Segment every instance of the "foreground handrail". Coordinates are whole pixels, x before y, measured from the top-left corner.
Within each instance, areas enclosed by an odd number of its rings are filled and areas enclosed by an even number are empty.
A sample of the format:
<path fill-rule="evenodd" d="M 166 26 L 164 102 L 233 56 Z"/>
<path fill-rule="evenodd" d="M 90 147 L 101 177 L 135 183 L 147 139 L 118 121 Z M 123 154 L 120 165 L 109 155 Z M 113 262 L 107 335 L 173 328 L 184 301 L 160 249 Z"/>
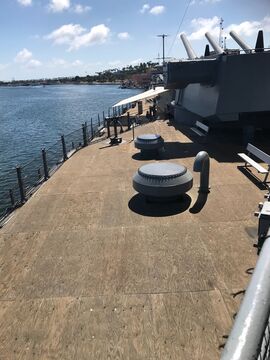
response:
<path fill-rule="evenodd" d="M 226 345 L 222 354 L 221 360 L 258 360 L 268 359 L 269 353 L 269 336 L 270 332 L 269 327 L 270 301 L 270 229 L 268 232 L 252 277 L 249 285 L 247 289 Z"/>

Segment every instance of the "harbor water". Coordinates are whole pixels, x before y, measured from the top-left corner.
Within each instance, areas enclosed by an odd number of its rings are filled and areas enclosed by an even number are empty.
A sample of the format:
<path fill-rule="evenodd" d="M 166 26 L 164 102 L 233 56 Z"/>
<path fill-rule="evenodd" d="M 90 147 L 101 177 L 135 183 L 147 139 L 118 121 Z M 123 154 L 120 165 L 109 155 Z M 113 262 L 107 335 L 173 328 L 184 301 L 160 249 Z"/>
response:
<path fill-rule="evenodd" d="M 94 124 L 98 121 L 98 113 L 102 119 L 103 110 L 108 115 L 108 110 L 113 104 L 126 97 L 135 95 L 142 91 L 137 89 L 121 89 L 114 85 L 58 85 L 60 86 L 30 87 L 0 87 L 0 200 L 0 213 L 6 205 L 9 190 L 16 179 L 16 175 L 15 166 L 27 164 L 33 159 L 40 156 L 42 148 L 47 148 L 58 141 L 60 136 L 81 128 L 81 124 L 86 122 L 90 123 L 92 117 Z"/>

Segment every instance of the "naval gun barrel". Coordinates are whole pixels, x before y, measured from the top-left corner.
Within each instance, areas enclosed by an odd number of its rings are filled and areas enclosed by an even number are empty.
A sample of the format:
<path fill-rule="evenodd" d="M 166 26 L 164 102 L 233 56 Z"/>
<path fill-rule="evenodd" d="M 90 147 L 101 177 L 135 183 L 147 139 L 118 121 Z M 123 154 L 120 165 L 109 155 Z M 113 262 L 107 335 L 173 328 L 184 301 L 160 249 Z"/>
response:
<path fill-rule="evenodd" d="M 192 47 L 185 34 L 183 32 L 180 36 L 186 51 L 189 59 L 192 60 L 196 59 L 197 57 L 197 56 Z"/>
<path fill-rule="evenodd" d="M 230 30 L 230 34 L 231 36 L 245 52 L 246 53 L 250 53 L 252 52 L 252 48 L 242 40 L 236 32 L 232 30 L 231 32 Z"/>
<path fill-rule="evenodd" d="M 224 53 L 224 51 L 217 43 L 209 32 L 206 32 L 205 35 L 207 39 L 216 53 L 219 54 L 219 55 Z"/>

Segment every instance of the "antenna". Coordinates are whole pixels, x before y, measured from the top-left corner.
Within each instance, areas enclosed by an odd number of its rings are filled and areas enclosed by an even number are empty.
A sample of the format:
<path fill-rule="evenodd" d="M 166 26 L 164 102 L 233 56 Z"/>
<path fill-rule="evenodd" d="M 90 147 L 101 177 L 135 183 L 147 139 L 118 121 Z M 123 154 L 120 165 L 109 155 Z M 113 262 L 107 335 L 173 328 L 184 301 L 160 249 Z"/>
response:
<path fill-rule="evenodd" d="M 227 38 L 225 35 L 224 40 L 224 49 L 225 51 L 227 47 L 226 40 L 227 42 Z"/>
<path fill-rule="evenodd" d="M 223 32 L 224 28 L 223 27 L 223 23 L 224 21 L 222 17 L 220 19 L 220 24 L 219 22 L 220 27 L 219 40 L 219 45 L 223 50 Z"/>
<path fill-rule="evenodd" d="M 159 34 L 161 35 L 157 35 L 157 37 L 162 37 L 163 51 L 163 57 L 162 55 L 163 62 L 163 66 L 165 63 L 165 38 L 169 36 L 166 34 Z"/>

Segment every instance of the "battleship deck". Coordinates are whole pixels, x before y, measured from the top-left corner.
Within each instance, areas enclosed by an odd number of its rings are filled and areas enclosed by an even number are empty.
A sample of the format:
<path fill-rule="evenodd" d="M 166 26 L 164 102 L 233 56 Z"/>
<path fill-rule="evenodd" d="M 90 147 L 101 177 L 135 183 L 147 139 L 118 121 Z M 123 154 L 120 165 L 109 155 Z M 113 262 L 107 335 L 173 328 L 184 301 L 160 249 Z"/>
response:
<path fill-rule="evenodd" d="M 138 156 L 129 131 L 123 135 L 124 143 L 115 147 L 108 147 L 105 141 L 83 149 L 70 158 L 34 195 L 22 208 L 18 209 L 0 232 L 0 359 L 6 359 L 162 359 L 218 359 L 241 299 L 237 293 L 245 288 L 250 278 L 250 268 L 254 267 L 257 257 L 253 244 L 256 239 L 257 221 L 252 214 L 265 193 L 237 169 L 239 148 L 231 144 L 220 143 L 201 145 L 194 142 L 183 131 L 177 130 L 165 121 L 158 121 L 136 128 L 137 133 L 160 133 L 166 141 L 166 151 L 162 158 L 187 166 L 191 171 L 195 155 L 205 146 L 211 157 L 211 191 L 203 208 L 196 201 L 199 175 L 194 172 L 194 186 L 181 203 L 156 205 L 146 203 L 132 189 L 132 177 L 136 169 L 144 163 Z"/>

